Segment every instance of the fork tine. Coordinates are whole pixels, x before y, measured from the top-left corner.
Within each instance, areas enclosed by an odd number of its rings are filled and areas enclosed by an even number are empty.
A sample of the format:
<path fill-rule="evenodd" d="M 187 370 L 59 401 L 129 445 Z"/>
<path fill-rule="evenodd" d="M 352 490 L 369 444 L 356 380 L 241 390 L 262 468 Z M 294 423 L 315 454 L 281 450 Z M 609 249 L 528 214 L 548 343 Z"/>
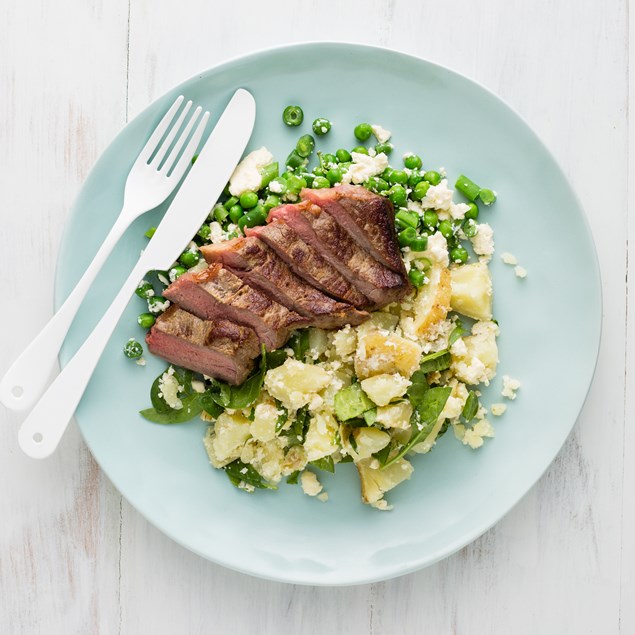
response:
<path fill-rule="evenodd" d="M 144 147 L 139 154 L 138 160 L 147 162 L 157 146 L 174 117 L 184 99 L 184 95 L 180 95 L 169 109 L 155 129 Z"/>
<path fill-rule="evenodd" d="M 196 109 L 172 150 L 162 166 L 161 171 L 168 172 L 173 165 L 175 164 L 181 149 L 185 143 L 200 114 L 202 111 L 202 107 L 198 106 Z"/>
<path fill-rule="evenodd" d="M 169 175 L 171 177 L 173 176 L 179 179 L 181 178 L 191 161 L 198 147 L 204 133 L 210 114 L 207 110 L 203 116 L 198 126 L 192 136 L 181 157 L 176 164 Z"/>
<path fill-rule="evenodd" d="M 190 99 L 185 105 L 176 122 L 171 127 L 165 139 L 156 154 L 149 164 L 159 169 L 159 168 L 173 141 L 180 129 L 192 105 L 192 101 Z"/>

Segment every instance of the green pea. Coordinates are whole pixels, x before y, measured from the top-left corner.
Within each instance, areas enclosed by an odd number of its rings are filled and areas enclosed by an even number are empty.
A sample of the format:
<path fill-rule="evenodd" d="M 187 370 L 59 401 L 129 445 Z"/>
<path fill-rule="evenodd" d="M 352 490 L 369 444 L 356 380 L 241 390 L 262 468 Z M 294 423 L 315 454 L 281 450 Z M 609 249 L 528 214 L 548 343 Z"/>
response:
<path fill-rule="evenodd" d="M 487 206 L 493 204 L 496 200 L 496 196 L 495 192 L 490 189 L 485 188 L 481 189 L 478 196 L 483 203 Z"/>
<path fill-rule="evenodd" d="M 184 266 L 177 265 L 169 270 L 168 275 L 169 281 L 173 282 L 179 277 L 184 274 L 187 270 Z"/>
<path fill-rule="evenodd" d="M 310 156 L 313 151 L 315 147 L 315 139 L 309 134 L 301 136 L 296 145 L 296 151 L 300 156 L 305 158 Z"/>
<path fill-rule="evenodd" d="M 306 187 L 307 184 L 305 179 L 292 173 L 288 173 L 287 180 L 287 192 L 298 194 L 302 188 Z"/>
<path fill-rule="evenodd" d="M 318 118 L 313 121 L 312 128 L 315 135 L 321 136 L 326 134 L 330 131 L 332 124 L 328 119 L 324 118 Z"/>
<path fill-rule="evenodd" d="M 418 171 L 414 171 L 409 175 L 408 180 L 408 185 L 410 188 L 414 190 L 414 189 L 418 183 L 423 182 L 423 175 L 419 172 Z"/>
<path fill-rule="evenodd" d="M 448 220 L 442 220 L 438 226 L 438 230 L 446 239 L 450 239 L 453 235 L 453 228 L 452 223 Z"/>
<path fill-rule="evenodd" d="M 422 237 L 417 238 L 410 243 L 410 250 L 418 252 L 424 251 L 427 247 L 427 237 L 422 236 Z"/>
<path fill-rule="evenodd" d="M 460 246 L 458 246 L 450 250 L 450 261 L 457 263 L 462 263 L 462 264 L 467 262 L 469 256 L 467 250 Z"/>
<path fill-rule="evenodd" d="M 338 162 L 346 162 L 351 161 L 352 158 L 351 155 L 346 149 L 341 148 L 336 151 L 335 155 Z"/>
<path fill-rule="evenodd" d="M 151 328 L 154 324 L 156 320 L 154 316 L 150 313 L 143 313 L 138 316 L 137 321 L 140 327 L 147 329 Z"/>
<path fill-rule="evenodd" d="M 324 166 L 328 165 L 335 164 L 338 162 L 336 156 L 333 154 L 329 153 L 326 153 L 322 154 L 322 162 Z"/>
<path fill-rule="evenodd" d="M 424 223 L 431 228 L 435 228 L 439 225 L 439 221 L 437 213 L 431 210 L 424 211 Z"/>
<path fill-rule="evenodd" d="M 240 200 L 240 206 L 245 210 L 253 208 L 258 202 L 258 195 L 254 192 L 245 192 L 240 195 L 239 202 Z"/>
<path fill-rule="evenodd" d="M 298 168 L 302 168 L 307 165 L 308 161 L 305 157 L 302 157 L 294 148 L 288 156 L 286 160 L 286 166 L 296 171 Z"/>
<path fill-rule="evenodd" d="M 266 222 L 266 216 L 263 210 L 254 209 L 243 216 L 238 222 L 238 226 L 242 229 L 246 227 L 254 227 L 260 225 L 264 225 Z"/>
<path fill-rule="evenodd" d="M 226 219 L 229 214 L 229 210 L 225 209 L 225 207 L 221 206 L 216 206 L 213 211 L 213 216 L 216 221 L 222 223 Z"/>
<path fill-rule="evenodd" d="M 352 153 L 356 153 L 361 154 L 368 155 L 369 153 L 367 148 L 363 146 L 357 146 L 352 149 Z"/>
<path fill-rule="evenodd" d="M 306 183 L 308 188 L 312 188 L 313 186 L 314 178 L 315 178 L 313 174 L 309 173 L 303 173 L 299 176 L 304 179 Z"/>
<path fill-rule="evenodd" d="M 211 231 L 210 226 L 207 224 L 203 224 L 199 229 L 197 233 L 198 236 L 204 240 L 206 240 L 210 237 Z"/>
<path fill-rule="evenodd" d="M 342 176 L 342 171 L 338 168 L 333 167 L 328 170 L 326 174 L 326 177 L 331 185 L 341 182 Z"/>
<path fill-rule="evenodd" d="M 316 176 L 313 181 L 313 185 L 312 185 L 314 189 L 320 189 L 329 188 L 331 184 L 329 180 L 326 177 L 322 176 Z"/>
<path fill-rule="evenodd" d="M 324 168 L 319 165 L 315 167 L 314 167 L 312 171 L 312 173 L 316 176 L 324 176 L 326 171 L 325 172 Z"/>
<path fill-rule="evenodd" d="M 228 210 L 239 202 L 239 198 L 235 196 L 231 196 L 223 205 L 227 211 Z"/>
<path fill-rule="evenodd" d="M 362 123 L 357 125 L 354 129 L 354 134 L 357 139 L 361 141 L 365 141 L 369 139 L 372 133 L 372 128 L 370 124 L 366 123 Z"/>
<path fill-rule="evenodd" d="M 151 239 L 156 231 L 157 228 L 155 227 L 150 227 L 145 233 L 144 235 L 149 239 Z"/>
<path fill-rule="evenodd" d="M 164 306 L 169 302 L 162 296 L 152 296 L 147 299 L 148 308 L 151 313 L 156 314 L 160 313 L 164 310 Z"/>
<path fill-rule="evenodd" d="M 413 268 L 408 272 L 408 276 L 412 284 L 417 288 L 419 288 L 424 285 L 425 281 L 425 274 L 417 269 Z"/>
<path fill-rule="evenodd" d="M 143 348 L 141 344 L 134 339 L 130 339 L 125 345 L 123 349 L 124 355 L 128 358 L 132 359 L 136 359 L 140 357 L 143 353 Z"/>
<path fill-rule="evenodd" d="M 369 189 L 374 192 L 380 192 L 388 190 L 390 186 L 385 180 L 380 177 L 375 176 L 368 179 L 366 186 Z"/>
<path fill-rule="evenodd" d="M 477 226 L 474 220 L 470 219 L 467 219 L 463 222 L 462 227 L 463 231 L 468 238 L 474 237 L 477 232 Z"/>
<path fill-rule="evenodd" d="M 388 142 L 384 142 L 386 143 L 379 143 L 375 145 L 375 150 L 377 154 L 382 153 L 388 155 L 392 152 L 394 147 L 392 143 Z"/>
<path fill-rule="evenodd" d="M 398 241 L 401 247 L 405 247 L 410 245 L 413 241 L 417 239 L 417 234 L 415 229 L 411 227 L 407 227 L 407 228 L 398 233 Z"/>
<path fill-rule="evenodd" d="M 467 212 L 466 210 L 465 217 L 467 219 L 477 220 L 479 214 L 479 210 L 478 205 L 473 202 L 469 203 L 469 208 Z"/>
<path fill-rule="evenodd" d="M 413 154 L 409 154 L 404 157 L 404 164 L 406 168 L 411 169 L 418 169 L 422 167 L 422 159 L 417 155 Z"/>
<path fill-rule="evenodd" d="M 395 206 L 400 206 L 405 205 L 407 200 L 407 194 L 405 188 L 399 184 L 394 184 L 388 191 L 388 196 Z"/>
<path fill-rule="evenodd" d="M 148 282 L 144 280 L 140 283 L 135 291 L 136 295 L 144 299 L 146 299 L 153 296 L 155 292 L 153 286 Z"/>
<path fill-rule="evenodd" d="M 423 180 L 416 184 L 410 196 L 415 200 L 421 200 L 425 197 L 430 186 L 430 183 L 424 180 Z"/>
<path fill-rule="evenodd" d="M 302 108 L 299 106 L 294 106 L 290 105 L 285 108 L 282 115 L 283 121 L 287 126 L 299 126 L 303 121 L 304 116 Z"/>
<path fill-rule="evenodd" d="M 283 195 L 287 190 L 287 185 L 286 176 L 284 179 L 283 176 L 277 178 L 272 180 L 269 185 L 269 190 L 274 193 L 278 195 Z"/>
<path fill-rule="evenodd" d="M 392 184 L 398 184 L 405 185 L 408 180 L 408 175 L 405 171 L 399 170 L 392 170 L 392 171 L 389 177 L 389 182 Z"/>
<path fill-rule="evenodd" d="M 243 216 L 244 212 L 243 208 L 238 204 L 232 207 L 229 211 L 229 218 L 233 223 L 237 223 L 239 219 Z"/>
<path fill-rule="evenodd" d="M 200 258 L 199 253 L 191 250 L 187 250 L 182 253 L 179 259 L 183 266 L 190 268 L 194 266 L 199 262 Z"/>
<path fill-rule="evenodd" d="M 441 176 L 439 172 L 435 171 L 428 171 L 424 173 L 424 180 L 433 185 L 438 185 L 441 180 Z"/>
<path fill-rule="evenodd" d="M 403 224 L 415 228 L 418 226 L 419 220 L 419 216 L 414 212 L 406 210 L 399 210 L 396 215 L 395 218 Z"/>

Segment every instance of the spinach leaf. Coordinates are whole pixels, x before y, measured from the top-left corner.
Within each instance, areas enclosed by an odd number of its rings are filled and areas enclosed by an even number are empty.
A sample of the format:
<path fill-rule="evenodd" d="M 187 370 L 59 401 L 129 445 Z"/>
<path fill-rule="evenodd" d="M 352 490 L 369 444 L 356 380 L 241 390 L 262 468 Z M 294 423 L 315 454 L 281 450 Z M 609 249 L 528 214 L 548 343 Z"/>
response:
<path fill-rule="evenodd" d="M 427 382 L 426 373 L 421 370 L 416 370 L 411 377 L 411 384 L 408 388 L 406 393 L 411 404 L 414 407 L 418 406 L 422 401 L 425 394 L 430 388 Z"/>
<path fill-rule="evenodd" d="M 259 473 L 251 465 L 243 463 L 239 458 L 230 463 L 223 468 L 232 483 L 238 487 L 241 481 L 260 489 L 272 489 L 276 491 L 277 487 L 265 481 Z"/>
<path fill-rule="evenodd" d="M 379 461 L 381 466 L 385 465 L 389 455 L 392 448 L 392 443 L 388 443 L 385 447 L 372 455 L 375 458 Z"/>
<path fill-rule="evenodd" d="M 433 353 L 423 357 L 420 363 L 420 370 L 425 373 L 444 370 L 450 367 L 451 361 L 451 356 L 448 350 L 445 349 L 440 351 Z"/>
<path fill-rule="evenodd" d="M 289 484 L 297 484 L 300 473 L 300 471 L 299 470 L 292 473 L 287 477 L 286 482 Z"/>
<path fill-rule="evenodd" d="M 295 358 L 300 361 L 304 361 L 305 355 L 309 348 L 309 330 L 305 328 L 296 331 L 289 341 L 288 344 L 293 351 Z"/>
<path fill-rule="evenodd" d="M 375 423 L 377 416 L 377 408 L 375 407 L 363 413 L 363 418 L 367 426 L 371 426 Z"/>
<path fill-rule="evenodd" d="M 295 419 L 289 428 L 281 431 L 281 436 L 286 436 L 288 439 L 287 449 L 297 445 L 301 445 L 304 443 L 310 422 L 310 418 L 307 405 L 297 411 Z"/>
<path fill-rule="evenodd" d="M 279 414 L 278 418 L 276 422 L 275 430 L 275 434 L 278 435 L 282 430 L 284 426 L 288 419 L 288 410 L 283 406 L 282 406 L 280 402 L 276 402 L 277 409 L 282 410 L 282 414 Z"/>
<path fill-rule="evenodd" d="M 475 417 L 479 407 L 478 397 L 474 391 L 470 391 L 466 400 L 462 413 L 463 417 L 467 423 L 470 423 L 474 417 Z"/>
<path fill-rule="evenodd" d="M 464 329 L 462 322 L 459 320 L 456 326 L 450 334 L 448 341 L 448 349 L 450 349 L 454 343 L 464 335 L 465 335 L 469 332 Z"/>
<path fill-rule="evenodd" d="M 334 397 L 334 411 L 337 418 L 341 421 L 346 421 L 361 416 L 367 411 L 373 408 L 374 404 L 363 391 L 361 387 L 357 382 L 351 385 L 338 391 Z"/>
<path fill-rule="evenodd" d="M 350 455 L 346 455 L 341 458 L 340 463 L 352 463 L 353 461 L 353 457 Z"/>
<path fill-rule="evenodd" d="M 154 381 L 151 387 L 150 394 L 151 402 L 153 407 L 156 412 L 161 413 L 166 413 L 172 410 L 165 401 L 161 394 L 160 386 L 161 378 L 164 373 L 162 372 Z"/>
<path fill-rule="evenodd" d="M 204 393 L 200 394 L 199 398 L 199 402 L 202 408 L 206 413 L 215 418 L 219 416 L 224 410 L 224 408 L 218 404 L 215 400 L 212 392 L 209 390 Z"/>
<path fill-rule="evenodd" d="M 284 363 L 288 357 L 286 351 L 283 349 L 277 349 L 267 353 L 267 368 L 268 370 L 276 368 Z"/>
<path fill-rule="evenodd" d="M 160 424 L 175 424 L 187 422 L 199 414 L 203 408 L 200 402 L 200 397 L 199 393 L 193 393 L 182 399 L 183 408 L 176 410 L 171 409 L 167 412 L 161 412 L 154 408 L 150 408 L 140 411 L 140 414 L 146 419 L 152 422 Z"/>
<path fill-rule="evenodd" d="M 335 472 L 335 465 L 332 456 L 326 456 L 309 463 L 319 469 L 333 473 Z"/>
<path fill-rule="evenodd" d="M 404 456 L 416 445 L 422 441 L 429 435 L 437 421 L 452 391 L 451 387 L 434 387 L 426 391 L 421 402 L 415 409 L 411 420 L 412 428 L 412 434 L 409 440 L 402 448 L 399 453 L 385 464 L 382 469 L 393 464 Z"/>

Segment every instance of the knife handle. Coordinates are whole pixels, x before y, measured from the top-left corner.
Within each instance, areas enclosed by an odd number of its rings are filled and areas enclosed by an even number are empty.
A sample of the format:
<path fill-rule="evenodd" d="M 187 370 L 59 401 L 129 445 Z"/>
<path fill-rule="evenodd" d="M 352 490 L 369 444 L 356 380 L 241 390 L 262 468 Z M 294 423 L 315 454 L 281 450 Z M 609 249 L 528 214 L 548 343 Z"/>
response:
<path fill-rule="evenodd" d="M 28 456 L 39 459 L 48 457 L 57 447 L 88 384 L 99 359 L 119 320 L 139 282 L 148 271 L 148 264 L 145 258 L 141 257 L 112 303 L 87 339 L 69 362 L 59 374 L 22 424 L 18 434 L 18 441 L 21 448 Z"/>

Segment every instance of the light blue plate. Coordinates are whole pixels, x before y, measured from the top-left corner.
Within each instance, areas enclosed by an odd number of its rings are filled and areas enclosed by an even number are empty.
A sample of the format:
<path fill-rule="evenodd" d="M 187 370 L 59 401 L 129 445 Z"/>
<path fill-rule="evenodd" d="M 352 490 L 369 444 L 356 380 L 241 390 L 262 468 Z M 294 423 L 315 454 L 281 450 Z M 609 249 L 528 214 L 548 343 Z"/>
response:
<path fill-rule="evenodd" d="M 232 487 L 223 472 L 211 469 L 201 442 L 206 425 L 200 421 L 178 426 L 152 425 L 136 414 L 149 404 L 149 384 L 166 364 L 150 356 L 144 369 L 123 357 L 122 346 L 129 337 L 144 338 L 135 318 L 143 309 L 142 301 L 134 297 L 114 334 L 76 413 L 80 430 L 99 464 L 127 500 L 168 536 L 201 556 L 239 571 L 281 581 L 321 585 L 365 583 L 401 575 L 438 561 L 474 540 L 507 513 L 535 483 L 555 457 L 575 423 L 591 381 L 599 344 L 601 316 L 600 278 L 593 243 L 581 206 L 551 154 L 519 116 L 483 87 L 438 65 L 388 50 L 345 44 L 310 44 L 269 50 L 232 61 L 192 78 L 152 104 L 119 134 L 95 165 L 78 198 L 66 231 L 57 274 L 57 306 L 66 297 L 100 244 L 119 211 L 125 178 L 138 152 L 170 103 L 181 93 L 210 109 L 216 118 L 237 86 L 249 89 L 255 96 L 259 113 L 250 148 L 266 145 L 282 163 L 299 135 L 309 132 L 312 119 L 323 115 L 334 122 L 331 133 L 318 141 L 318 150 L 357 146 L 351 130 L 359 122 L 379 123 L 393 132 L 395 166 L 405 151 L 419 152 L 429 168 L 445 167 L 452 183 L 460 172 L 499 193 L 496 205 L 480 213 L 494 227 L 498 254 L 512 251 L 530 274 L 524 281 L 516 278 L 512 269 L 494 258 L 495 314 L 501 325 L 499 377 L 483 392 L 486 403 L 499 401 L 502 374 L 520 378 L 523 386 L 503 417 L 495 420 L 496 438 L 474 453 L 447 434 L 430 455 L 415 457 L 413 479 L 387 495 L 395 510 L 382 513 L 361 504 L 357 476 L 351 465 L 338 466 L 336 477 L 320 475 L 331 499 L 325 504 L 303 495 L 299 487 L 282 485 L 278 492 L 258 492 L 251 496 Z M 97 281 L 74 326 L 61 356 L 66 363 L 106 308 L 147 242 L 142 233 L 160 220 L 161 209 L 138 220 L 126 234 Z M 290 129 L 282 125 L 281 112 L 287 104 L 302 104 L 306 119 L 302 127 Z"/>

